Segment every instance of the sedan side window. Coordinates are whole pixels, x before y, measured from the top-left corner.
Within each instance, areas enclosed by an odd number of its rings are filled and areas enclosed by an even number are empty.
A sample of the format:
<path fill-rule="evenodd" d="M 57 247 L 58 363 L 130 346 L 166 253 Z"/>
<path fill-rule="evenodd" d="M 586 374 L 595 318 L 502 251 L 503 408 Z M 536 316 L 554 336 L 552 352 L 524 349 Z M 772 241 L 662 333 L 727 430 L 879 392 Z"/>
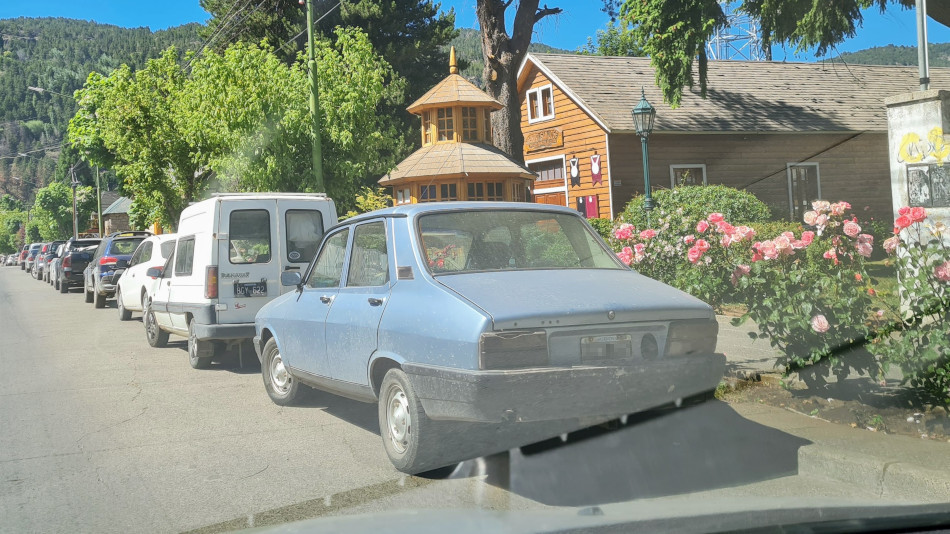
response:
<path fill-rule="evenodd" d="M 353 246 L 347 280 L 347 287 L 372 287 L 384 285 L 389 281 L 389 275 L 388 270 L 389 266 L 387 250 L 385 223 L 380 221 L 357 226 L 355 230 Z"/>
<path fill-rule="evenodd" d="M 329 237 L 321 250 L 308 279 L 307 286 L 311 288 L 338 288 L 341 281 L 349 229 L 345 229 Z"/>

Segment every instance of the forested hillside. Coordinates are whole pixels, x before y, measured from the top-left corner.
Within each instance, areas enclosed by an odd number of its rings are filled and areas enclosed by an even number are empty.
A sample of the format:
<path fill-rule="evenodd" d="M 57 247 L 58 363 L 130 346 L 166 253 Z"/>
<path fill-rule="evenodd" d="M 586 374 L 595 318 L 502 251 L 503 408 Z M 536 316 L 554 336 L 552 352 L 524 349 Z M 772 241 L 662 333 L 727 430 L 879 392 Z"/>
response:
<path fill-rule="evenodd" d="M 851 53 L 844 53 L 830 61 L 840 61 L 854 64 L 914 66 L 918 65 L 917 48 L 912 46 L 901 46 L 890 45 L 879 47 L 875 47 Z M 929 44 L 929 66 L 934 67 L 950 67 L 950 43 Z"/>
<path fill-rule="evenodd" d="M 197 49 L 201 42 L 198 36 L 200 25 L 194 24 L 153 32 L 147 28 L 128 29 L 85 21 L 60 18 L 19 18 L 0 20 L 0 194 L 12 193 L 21 198 L 28 198 L 33 190 L 56 179 L 65 179 L 67 157 L 56 167 L 68 121 L 76 113 L 76 105 L 72 97 L 74 91 L 81 88 L 90 72 L 95 71 L 106 74 L 123 63 L 137 69 L 145 64 L 146 59 L 159 56 L 163 49 L 175 44 L 181 51 Z M 90 169 L 83 167 L 79 174 L 84 183 L 90 181 Z M 42 92 L 28 89 L 31 87 L 46 89 Z"/>
<path fill-rule="evenodd" d="M 451 46 L 455 46 L 458 57 L 462 66 L 460 74 L 479 86 L 483 85 L 482 79 L 484 64 L 482 57 L 481 37 L 477 29 L 463 28 L 459 30 L 459 36 L 451 41 Z M 555 53 L 570 54 L 574 52 L 538 43 L 532 43 L 529 47 L 529 51 L 541 53 Z"/>

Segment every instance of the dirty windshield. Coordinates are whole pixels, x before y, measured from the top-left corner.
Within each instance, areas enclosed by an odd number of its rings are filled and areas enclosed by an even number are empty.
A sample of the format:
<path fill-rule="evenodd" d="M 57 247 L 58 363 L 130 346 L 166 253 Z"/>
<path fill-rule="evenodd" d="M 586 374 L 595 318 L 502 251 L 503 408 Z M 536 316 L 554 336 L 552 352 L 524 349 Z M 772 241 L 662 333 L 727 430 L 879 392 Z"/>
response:
<path fill-rule="evenodd" d="M 0 0 L 0 533 L 211 533 L 272 528 L 315 532 L 554 532 L 913 531 L 919 527 L 950 530 L 950 0 Z M 162 243 L 144 270 L 126 262 L 146 233 Z M 47 264 L 38 251 L 65 240 L 74 250 Z"/>

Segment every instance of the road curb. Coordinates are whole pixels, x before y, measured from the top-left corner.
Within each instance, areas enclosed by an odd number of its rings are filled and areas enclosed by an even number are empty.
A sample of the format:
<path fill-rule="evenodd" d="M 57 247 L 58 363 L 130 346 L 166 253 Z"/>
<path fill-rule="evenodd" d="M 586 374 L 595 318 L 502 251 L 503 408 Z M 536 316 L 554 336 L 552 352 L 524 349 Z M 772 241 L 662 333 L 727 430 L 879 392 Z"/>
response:
<path fill-rule="evenodd" d="M 799 474 L 825 477 L 870 489 L 883 497 L 891 497 L 906 500 L 933 501 L 950 502 L 950 472 L 940 469 L 929 468 L 895 459 L 890 459 L 857 452 L 848 448 L 830 447 L 826 444 L 815 443 L 800 448 L 798 452 Z"/>

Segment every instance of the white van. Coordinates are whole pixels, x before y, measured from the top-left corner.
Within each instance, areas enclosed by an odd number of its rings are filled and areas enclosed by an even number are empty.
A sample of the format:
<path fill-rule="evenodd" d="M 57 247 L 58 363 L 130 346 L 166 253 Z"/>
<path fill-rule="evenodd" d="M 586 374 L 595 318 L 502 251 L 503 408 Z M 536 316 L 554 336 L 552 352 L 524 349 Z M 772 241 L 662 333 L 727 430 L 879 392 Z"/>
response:
<path fill-rule="evenodd" d="M 254 337 L 254 316 L 263 305 L 290 289 L 281 286 L 280 272 L 305 269 L 315 253 L 325 231 L 337 222 L 336 208 L 332 200 L 322 194 L 286 193 L 235 193 L 217 195 L 187 207 L 180 216 L 175 251 L 162 270 L 149 270 L 149 276 L 161 277 L 143 315 L 147 339 L 152 347 L 165 346 L 170 333 L 187 337 L 190 361 L 193 368 L 208 368 L 218 346 L 239 344 Z"/>

